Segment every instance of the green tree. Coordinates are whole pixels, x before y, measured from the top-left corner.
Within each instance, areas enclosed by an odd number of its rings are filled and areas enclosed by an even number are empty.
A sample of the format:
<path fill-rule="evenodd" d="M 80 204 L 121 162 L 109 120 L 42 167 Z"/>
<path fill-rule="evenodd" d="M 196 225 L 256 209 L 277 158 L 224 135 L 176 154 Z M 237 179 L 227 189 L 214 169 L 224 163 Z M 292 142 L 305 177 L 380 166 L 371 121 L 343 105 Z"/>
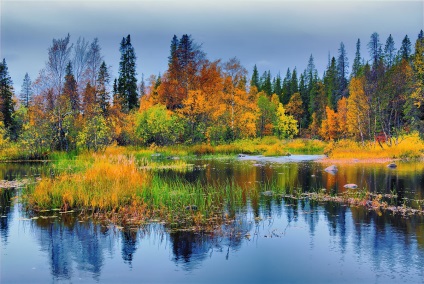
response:
<path fill-rule="evenodd" d="M 283 94 L 281 102 L 284 104 L 287 104 L 292 94 L 291 85 L 291 72 L 289 68 L 288 67 L 285 78 L 283 80 Z"/>
<path fill-rule="evenodd" d="M 338 80 L 337 84 L 338 90 L 336 98 L 332 103 L 334 107 L 336 103 L 341 97 L 346 97 L 347 95 L 347 88 L 348 82 L 346 78 L 349 66 L 348 61 L 347 53 L 343 41 L 342 43 L 341 41 L 339 50 L 339 55 L 337 61 L 337 76 Z"/>
<path fill-rule="evenodd" d="M 291 80 L 291 90 L 292 94 L 290 95 L 292 95 L 297 92 L 299 92 L 298 80 L 297 76 L 297 72 L 296 68 L 294 68 L 292 73 Z"/>
<path fill-rule="evenodd" d="M 379 35 L 377 32 L 375 32 L 370 36 L 370 40 L 368 44 L 368 48 L 370 55 L 372 59 L 372 63 L 373 67 L 377 65 L 382 55 L 382 47 L 380 42 Z"/>
<path fill-rule="evenodd" d="M 351 77 L 357 77 L 363 75 L 362 72 L 363 67 L 362 64 L 362 60 L 360 52 L 360 48 L 361 44 L 359 37 L 356 44 L 356 49 L 354 61 L 352 66 L 352 70 Z"/>
<path fill-rule="evenodd" d="M 109 105 L 110 95 L 108 90 L 108 86 L 110 78 L 109 72 L 105 62 L 103 61 L 100 67 L 99 72 L 97 79 L 97 101 L 103 116 L 106 117 L 108 114 L 110 103 Z"/>
<path fill-rule="evenodd" d="M 394 41 L 392 35 L 390 34 L 386 41 L 385 47 L 384 50 L 384 55 L 386 66 L 389 68 L 393 65 L 395 60 L 396 54 L 395 55 L 396 50 Z"/>
<path fill-rule="evenodd" d="M 138 108 L 139 104 L 138 96 L 137 92 L 136 63 L 136 57 L 134 49 L 131 43 L 131 38 L 129 34 L 127 37 L 122 39 L 120 47 L 121 57 L 119 67 L 119 75 L 117 88 L 122 104 L 122 109 L 124 112 L 128 112 L 133 109 Z"/>
<path fill-rule="evenodd" d="M 96 110 L 90 118 L 86 120 L 82 129 L 78 134 L 77 141 L 77 147 L 95 151 L 104 150 L 111 142 L 111 131 L 108 125 L 106 120 L 103 116 L 100 108 L 96 107 Z"/>
<path fill-rule="evenodd" d="M 332 57 L 330 64 L 327 68 L 324 78 L 324 86 L 325 92 L 327 99 L 327 104 L 333 109 L 334 109 L 338 100 L 337 92 L 339 91 L 338 82 L 339 82 L 337 72 L 336 58 Z"/>
<path fill-rule="evenodd" d="M 157 104 L 148 109 L 137 114 L 135 128 L 135 133 L 138 138 L 142 139 L 142 142 L 147 145 L 154 143 L 158 145 L 165 145 L 176 142 L 183 131 L 183 128 L 177 115 L 166 109 L 164 105 Z"/>
<path fill-rule="evenodd" d="M 20 101 L 22 105 L 23 105 L 27 108 L 28 108 L 31 102 L 33 93 L 32 87 L 32 83 L 29 75 L 26 72 L 24 79 L 23 78 L 23 83 L 21 87 Z"/>
<path fill-rule="evenodd" d="M 13 90 L 13 83 L 11 78 L 9 74 L 7 64 L 4 58 L 0 65 L 0 109 L 1 121 L 3 121 L 5 128 L 9 131 L 12 125 L 13 121 L 12 116 L 14 111 Z"/>
<path fill-rule="evenodd" d="M 400 46 L 399 52 L 402 59 L 409 60 L 411 55 L 411 42 L 408 36 L 406 34 L 404 38 L 402 41 L 401 48 Z"/>
<path fill-rule="evenodd" d="M 260 90 L 260 84 L 259 73 L 256 65 L 255 63 L 253 70 L 252 77 L 250 82 L 250 86 L 255 87 L 256 87 L 259 92 Z"/>
<path fill-rule="evenodd" d="M 260 87 L 259 89 L 264 92 L 269 96 L 273 95 L 272 94 L 272 88 L 271 75 L 270 71 L 265 71 L 262 75 L 260 79 Z"/>
<path fill-rule="evenodd" d="M 280 102 L 276 111 L 276 118 L 274 127 L 279 138 L 288 138 L 290 139 L 294 137 L 298 132 L 297 124 L 297 120 L 291 115 L 287 115 L 283 106 Z"/>
<path fill-rule="evenodd" d="M 75 112 L 79 112 L 80 108 L 80 101 L 78 92 L 77 87 L 77 83 L 73 74 L 72 66 L 71 62 L 69 62 L 66 68 L 65 79 L 65 81 L 63 89 L 63 94 L 68 97 L 71 105 L 72 110 Z"/>

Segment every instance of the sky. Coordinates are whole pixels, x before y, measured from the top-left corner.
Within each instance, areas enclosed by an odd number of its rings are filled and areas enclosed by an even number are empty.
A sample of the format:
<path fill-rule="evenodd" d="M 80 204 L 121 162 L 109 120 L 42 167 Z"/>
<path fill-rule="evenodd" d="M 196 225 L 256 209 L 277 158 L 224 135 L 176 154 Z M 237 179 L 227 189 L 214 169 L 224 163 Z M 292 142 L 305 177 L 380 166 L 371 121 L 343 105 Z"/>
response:
<path fill-rule="evenodd" d="M 97 37 L 99 41 L 105 61 L 111 68 L 112 79 L 117 77 L 120 57 L 119 46 L 122 38 L 130 34 L 137 58 L 138 78 L 166 72 L 171 40 L 174 34 L 179 38 L 184 34 L 190 34 L 194 41 L 201 45 L 209 60 L 221 59 L 225 61 L 236 56 L 251 75 L 255 63 L 260 73 L 269 70 L 274 77 L 279 71 L 283 77 L 288 69 L 297 68 L 298 74 L 305 69 L 310 55 L 314 56 L 315 64 L 321 77 L 326 67 L 329 55 L 337 57 L 341 41 L 345 44 L 350 67 L 353 62 L 357 39 L 361 39 L 361 55 L 368 61 L 369 55 L 366 46 L 373 32 L 377 32 L 383 45 L 391 33 L 398 49 L 404 36 L 408 35 L 413 45 L 420 30 L 424 28 L 424 1 L 381 1 L 343 0 L 321 1 L 316 0 L 300 1 L 275 0 L 267 1 L 217 0 L 158 0 L 154 1 L 142 0 L 123 1 L 101 0 L 69 1 L 62 0 L 50 1 L 28 0 L 1 0 L 0 58 L 5 58 L 15 87 L 15 93 L 19 94 L 23 79 L 27 71 L 33 82 L 47 61 L 47 51 L 53 39 L 64 38 L 69 33 L 74 44 L 80 36 L 90 41 Z"/>

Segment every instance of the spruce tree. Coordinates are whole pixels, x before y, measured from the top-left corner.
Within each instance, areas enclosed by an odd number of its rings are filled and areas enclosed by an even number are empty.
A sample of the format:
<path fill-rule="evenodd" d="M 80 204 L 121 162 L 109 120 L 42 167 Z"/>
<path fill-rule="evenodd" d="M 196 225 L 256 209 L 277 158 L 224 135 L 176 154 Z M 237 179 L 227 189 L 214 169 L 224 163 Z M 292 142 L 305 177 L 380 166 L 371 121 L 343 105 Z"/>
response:
<path fill-rule="evenodd" d="M 291 88 L 291 72 L 289 68 L 288 67 L 285 78 L 283 80 L 283 90 L 282 101 L 283 105 L 287 104 L 289 101 L 290 97 L 292 93 Z"/>
<path fill-rule="evenodd" d="M 32 83 L 29 75 L 26 72 L 24 79 L 23 78 L 23 83 L 21 87 L 20 101 L 22 105 L 23 105 L 27 108 L 28 108 L 32 99 L 33 92 L 32 89 Z"/>
<path fill-rule="evenodd" d="M 281 103 L 282 95 L 282 85 L 280 73 L 278 73 L 276 77 L 273 81 L 273 93 L 275 93 L 278 97 Z"/>
<path fill-rule="evenodd" d="M 120 49 L 121 54 L 118 83 L 117 88 L 120 97 L 122 102 L 122 109 L 124 112 L 128 112 L 133 109 L 138 107 L 137 81 L 136 74 L 136 57 L 134 49 L 131 43 L 130 35 L 126 36 L 128 37 L 122 39 Z"/>
<path fill-rule="evenodd" d="M 103 61 L 100 67 L 98 76 L 97 81 L 97 101 L 103 115 L 103 116 L 107 116 L 109 107 L 109 103 L 110 97 L 107 86 L 108 86 L 110 78 L 107 66 L 105 62 Z"/>
<path fill-rule="evenodd" d="M 0 112 L 1 118 L 4 123 L 4 127 L 9 130 L 13 123 L 12 115 L 14 111 L 13 92 L 13 83 L 11 78 L 8 72 L 8 69 L 5 58 L 0 64 Z"/>
<path fill-rule="evenodd" d="M 65 81 L 63 91 L 64 95 L 69 99 L 71 105 L 72 111 L 77 112 L 80 110 L 80 101 L 78 92 L 77 87 L 77 83 L 73 74 L 72 65 L 70 61 L 66 67 L 65 76 Z"/>
<path fill-rule="evenodd" d="M 406 34 L 402 42 L 400 50 L 399 50 L 401 58 L 407 60 L 407 62 L 410 58 L 411 52 L 411 43 L 409 38 Z"/>
<path fill-rule="evenodd" d="M 260 90 L 260 84 L 259 73 L 256 65 L 255 63 L 253 70 L 253 72 L 252 77 L 250 82 L 250 86 L 255 86 L 259 92 Z"/>
<path fill-rule="evenodd" d="M 377 66 L 382 54 L 382 50 L 381 45 L 379 38 L 379 34 L 375 32 L 371 35 L 370 40 L 369 44 L 368 42 L 368 47 L 373 64 L 373 68 L 377 68 L 375 67 Z"/>
<path fill-rule="evenodd" d="M 298 80 L 297 76 L 297 72 L 296 68 L 294 68 L 292 73 L 291 80 L 291 90 L 292 94 L 291 95 L 293 95 L 295 93 L 299 92 Z"/>
<path fill-rule="evenodd" d="M 265 71 L 262 75 L 260 79 L 260 87 L 261 91 L 265 92 L 268 96 L 271 96 L 272 94 L 272 87 L 271 76 L 270 71 Z"/>
<path fill-rule="evenodd" d="M 331 60 L 330 59 L 330 64 L 327 68 L 324 78 L 324 86 L 325 92 L 327 97 L 328 105 L 334 110 L 337 103 L 337 93 L 340 89 L 338 85 L 338 76 L 336 60 L 333 56 Z"/>
<path fill-rule="evenodd" d="M 392 35 L 390 34 L 386 41 L 385 47 L 384 50 L 384 56 L 386 65 L 389 69 L 394 63 L 396 54 L 395 53 L 396 50 L 394 41 Z"/>
<path fill-rule="evenodd" d="M 347 88 L 348 82 L 346 78 L 349 66 L 348 63 L 347 53 L 343 42 L 342 43 L 341 41 L 339 50 L 339 55 L 337 61 L 337 76 L 338 80 L 337 82 L 338 92 L 334 102 L 335 103 L 342 97 L 347 95 Z"/>
<path fill-rule="evenodd" d="M 362 68 L 361 58 L 360 49 L 361 43 L 359 37 L 356 44 L 356 49 L 355 56 L 352 68 L 352 72 L 351 77 L 357 77 L 361 75 L 362 71 L 361 72 Z"/>

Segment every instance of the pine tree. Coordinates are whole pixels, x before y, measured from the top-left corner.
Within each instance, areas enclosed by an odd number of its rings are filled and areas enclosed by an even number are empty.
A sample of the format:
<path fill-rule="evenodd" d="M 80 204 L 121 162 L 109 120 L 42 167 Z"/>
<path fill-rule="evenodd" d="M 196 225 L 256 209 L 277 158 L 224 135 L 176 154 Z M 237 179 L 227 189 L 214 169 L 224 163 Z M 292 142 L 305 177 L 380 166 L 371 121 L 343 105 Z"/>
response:
<path fill-rule="evenodd" d="M 126 36 L 128 37 L 122 39 L 120 48 L 121 56 L 119 74 L 117 89 L 122 102 L 122 108 L 124 112 L 128 112 L 133 109 L 138 107 L 139 100 L 138 99 L 137 89 L 136 66 L 136 57 L 134 49 L 131 43 L 130 35 Z"/>
<path fill-rule="evenodd" d="M 272 94 L 272 89 L 271 76 L 270 71 L 265 71 L 261 77 L 260 80 L 260 87 L 261 91 L 265 92 L 268 96 L 271 96 Z"/>
<path fill-rule="evenodd" d="M 348 82 L 346 78 L 349 66 L 348 63 L 347 53 L 343 42 L 340 42 L 339 55 L 337 61 L 337 76 L 338 80 L 337 82 L 338 92 L 336 97 L 334 101 L 333 102 L 333 106 L 335 106 L 335 103 L 342 97 L 346 97 L 347 95 L 347 86 Z"/>
<path fill-rule="evenodd" d="M 281 102 L 282 93 L 283 94 L 281 78 L 280 73 L 278 73 L 276 77 L 273 81 L 273 90 L 272 92 L 278 96 Z"/>
<path fill-rule="evenodd" d="M 386 41 L 386 44 L 384 50 L 384 56 L 386 65 L 389 69 L 394 63 L 396 54 L 395 53 L 396 50 L 394 41 L 392 35 L 390 34 Z"/>
<path fill-rule="evenodd" d="M 284 105 L 288 103 L 292 94 L 291 87 L 291 72 L 289 68 L 288 67 L 285 78 L 283 80 L 283 92 L 282 101 L 281 101 Z"/>
<path fill-rule="evenodd" d="M 361 61 L 362 61 L 360 53 L 360 47 L 361 45 L 359 37 L 356 44 L 356 49 L 355 56 L 352 68 L 352 72 L 351 77 L 357 77 L 361 75 L 362 73 L 362 65 Z"/>
<path fill-rule="evenodd" d="M 252 86 L 256 87 L 258 92 L 261 91 L 260 88 L 259 73 L 256 65 L 254 65 L 252 77 L 250 82 L 250 86 Z"/>
<path fill-rule="evenodd" d="M 368 47 L 373 64 L 373 68 L 375 68 L 377 65 L 381 57 L 382 53 L 382 49 L 381 44 L 379 38 L 379 34 L 375 32 L 371 35 L 370 40 L 369 44 L 368 42 Z"/>
<path fill-rule="evenodd" d="M 12 126 L 13 120 L 12 116 L 14 112 L 13 91 L 13 83 L 11 78 L 8 72 L 8 69 L 5 58 L 0 65 L 0 115 L 6 129 L 8 129 Z"/>
<path fill-rule="evenodd" d="M 291 95 L 293 95 L 295 93 L 299 92 L 298 80 L 297 75 L 297 71 L 295 67 L 294 69 L 291 76 L 291 90 L 292 94 Z"/>
<path fill-rule="evenodd" d="M 400 50 L 399 50 L 401 58 L 407 60 L 407 62 L 410 58 L 411 52 L 411 43 L 409 38 L 406 34 L 402 42 Z"/>
<path fill-rule="evenodd" d="M 103 61 L 100 67 L 98 76 L 97 81 L 97 101 L 103 116 L 107 116 L 108 113 L 110 96 L 109 94 L 108 87 L 107 87 L 109 83 L 110 77 L 106 63 Z"/>
<path fill-rule="evenodd" d="M 21 89 L 20 100 L 21 104 L 28 108 L 32 100 L 33 91 L 32 90 L 32 83 L 29 75 L 26 72 L 24 79 L 23 78 L 23 83 Z"/>
<path fill-rule="evenodd" d="M 330 59 L 330 64 L 327 69 L 325 73 L 324 80 L 325 93 L 326 93 L 328 105 L 333 109 L 335 109 L 335 107 L 339 97 L 338 98 L 337 93 L 340 89 L 338 85 L 339 79 L 338 81 L 337 71 L 336 60 L 333 56 L 331 60 Z"/>
<path fill-rule="evenodd" d="M 71 104 L 72 111 L 77 112 L 80 110 L 80 101 L 77 89 L 77 83 L 73 74 L 71 61 L 69 62 L 66 68 L 65 79 L 64 87 L 63 89 L 63 93 L 69 100 Z"/>

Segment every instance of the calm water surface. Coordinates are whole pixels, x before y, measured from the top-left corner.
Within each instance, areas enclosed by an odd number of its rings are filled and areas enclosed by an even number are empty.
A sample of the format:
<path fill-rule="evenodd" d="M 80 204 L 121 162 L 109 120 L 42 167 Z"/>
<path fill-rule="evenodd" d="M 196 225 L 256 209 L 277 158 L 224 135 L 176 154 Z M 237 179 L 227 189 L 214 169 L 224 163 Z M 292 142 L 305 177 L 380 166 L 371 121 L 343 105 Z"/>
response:
<path fill-rule="evenodd" d="M 20 190 L 2 191 L 0 199 L 0 232 L 1 238 L 0 283 L 49 283 L 53 282 L 76 283 L 96 282 L 105 283 L 165 282 L 178 283 L 349 283 L 424 283 L 424 219 L 420 217 L 403 217 L 330 203 L 318 203 L 306 200 L 295 200 L 274 196 L 260 196 L 258 200 L 251 200 L 238 214 L 235 222 L 224 225 L 224 234 L 201 234 L 189 232 L 169 233 L 160 223 L 153 223 L 138 230 L 122 231 L 111 225 L 105 226 L 89 222 L 79 222 L 77 215 L 50 213 L 36 220 L 27 220 L 27 215 L 16 200 Z M 215 184 L 230 179 L 245 187 L 256 186 L 263 190 L 272 181 L 280 186 L 300 188 L 305 191 L 324 188 L 330 193 L 342 193 L 344 183 L 356 183 L 360 187 L 378 193 L 398 193 L 397 203 L 409 202 L 414 207 L 420 206 L 424 191 L 424 166 L 419 163 L 403 163 L 395 170 L 388 169 L 384 164 L 358 164 L 338 165 L 339 171 L 334 175 L 324 172 L 325 164 L 307 161 L 308 157 L 285 159 L 264 159 L 260 157 L 247 157 L 235 160 L 200 160 L 195 162 L 200 166 L 195 171 L 186 173 L 162 172 L 166 176 L 179 176 L 189 181 Z M 13 179 L 17 176 L 33 175 L 45 170 L 45 165 L 0 164 L 0 179 Z"/>

